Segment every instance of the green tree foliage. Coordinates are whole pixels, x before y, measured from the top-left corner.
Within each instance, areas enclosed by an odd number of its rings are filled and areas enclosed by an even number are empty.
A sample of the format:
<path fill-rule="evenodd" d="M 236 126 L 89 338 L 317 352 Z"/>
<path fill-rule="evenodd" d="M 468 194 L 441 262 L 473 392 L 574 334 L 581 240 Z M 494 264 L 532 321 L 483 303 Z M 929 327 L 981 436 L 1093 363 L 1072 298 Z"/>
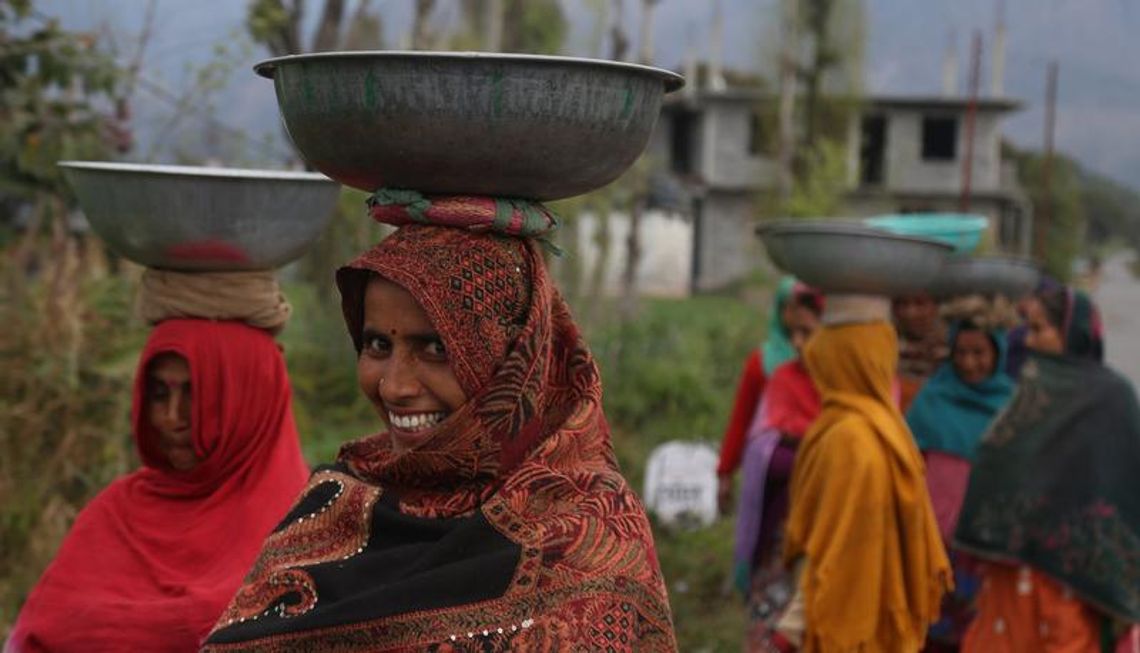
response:
<path fill-rule="evenodd" d="M 30 2 L 0 1 L 0 193 L 31 199 L 39 192 L 64 193 L 65 189 L 56 162 L 62 159 L 101 159 L 130 146 L 130 136 L 114 116 L 125 117 L 125 104 L 114 99 L 122 75 L 111 57 L 98 48 L 94 36 L 63 31 L 56 20 L 44 18 L 33 12 Z"/>
<path fill-rule="evenodd" d="M 126 470 L 132 455 L 129 439 L 130 366 L 137 346 L 124 331 L 130 304 L 125 280 L 98 274 L 98 247 L 89 247 L 69 233 L 66 222 L 67 190 L 56 164 L 59 159 L 103 159 L 130 146 L 130 135 L 118 122 L 126 116 L 126 102 L 117 99 L 124 75 L 92 35 L 63 30 L 57 21 L 34 11 L 30 2 L 0 1 L 0 206 L 6 209 L 30 206 L 32 218 L 17 241 L 7 243 L 0 262 L 0 394 L 0 570 L 0 640 L 23 595 L 44 568 L 77 511 L 114 476 Z"/>
<path fill-rule="evenodd" d="M 841 139 L 847 123 L 843 118 L 849 114 L 851 99 L 861 95 L 865 36 L 865 13 L 861 0 L 790 0 L 800 3 L 798 32 L 799 50 L 806 50 L 810 53 L 800 61 L 797 72 L 803 87 L 803 109 L 802 114 L 803 144 L 808 151 L 807 157 L 811 157 L 818 139 Z"/>
<path fill-rule="evenodd" d="M 846 159 L 847 127 L 860 108 L 863 82 L 865 31 L 865 8 L 862 0 L 781 0 L 780 9 L 786 20 L 782 22 L 784 32 L 780 36 L 785 42 L 777 70 L 789 65 L 794 73 L 794 83 L 780 91 L 794 94 L 790 133 L 780 134 L 779 112 L 770 99 L 764 99 L 757 110 L 767 135 L 764 150 L 778 162 L 782 141 L 786 140 L 791 153 L 789 160 L 791 187 L 782 194 L 765 191 L 760 202 L 762 212 L 776 216 L 817 217 L 835 215 L 841 210 L 845 193 L 848 189 Z"/>
<path fill-rule="evenodd" d="M 1140 192 L 1086 169 L 1073 159 L 1063 154 L 1054 156 L 1050 178 L 1051 193 L 1046 194 L 1043 156 L 1040 152 L 1020 151 L 1006 145 L 1004 155 L 1015 162 L 1021 182 L 1027 190 L 1034 205 L 1037 254 L 1042 256 L 1047 271 L 1060 279 L 1069 279 L 1075 258 L 1083 254 L 1095 254 L 1097 249 L 1116 243 L 1125 244 L 1140 252 Z"/>
<path fill-rule="evenodd" d="M 347 17 L 345 0 L 326 0 L 310 2 L 303 0 L 254 0 L 249 3 L 246 15 L 246 29 L 255 42 L 263 46 L 274 56 L 336 50 L 379 49 L 383 47 L 383 22 L 379 12 L 372 9 L 370 0 L 358 0 L 352 14 Z M 311 37 L 306 41 L 303 32 L 303 25 L 306 9 L 320 9 L 319 19 Z"/>
<path fill-rule="evenodd" d="M 1081 181 L 1081 197 L 1087 223 L 1086 240 L 1090 247 L 1101 247 L 1121 242 L 1140 252 L 1140 192 L 1110 179 L 1078 168 L 1078 174 Z"/>
<path fill-rule="evenodd" d="M 839 215 L 842 209 L 844 195 L 848 187 L 848 168 L 846 147 L 841 143 L 830 140 L 823 140 L 802 154 L 799 174 L 790 195 L 783 205 L 783 215 L 789 217 L 825 217 Z"/>

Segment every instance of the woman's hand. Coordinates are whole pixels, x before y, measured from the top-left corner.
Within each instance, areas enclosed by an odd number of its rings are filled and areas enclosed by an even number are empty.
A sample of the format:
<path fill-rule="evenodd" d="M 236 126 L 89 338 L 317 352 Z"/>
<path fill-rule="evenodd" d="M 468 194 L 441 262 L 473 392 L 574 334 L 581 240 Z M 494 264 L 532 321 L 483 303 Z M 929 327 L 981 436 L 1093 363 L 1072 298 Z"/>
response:
<path fill-rule="evenodd" d="M 726 474 L 724 475 L 718 475 L 717 501 L 719 513 L 723 516 L 727 515 L 732 512 L 733 496 L 733 479 L 731 475 Z"/>

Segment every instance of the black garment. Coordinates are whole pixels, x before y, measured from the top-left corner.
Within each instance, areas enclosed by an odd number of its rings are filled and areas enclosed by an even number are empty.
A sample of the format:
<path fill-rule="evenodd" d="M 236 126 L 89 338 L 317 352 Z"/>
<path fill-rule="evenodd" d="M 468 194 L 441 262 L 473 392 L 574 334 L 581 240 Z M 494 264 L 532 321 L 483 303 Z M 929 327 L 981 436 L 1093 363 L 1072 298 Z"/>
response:
<path fill-rule="evenodd" d="M 504 594 L 520 558 L 521 547 L 495 530 L 480 511 L 464 517 L 445 519 L 418 518 L 398 512 L 398 496 L 386 492 L 372 505 L 370 522 L 373 528 L 363 551 L 343 560 L 301 567 L 311 578 L 320 599 L 310 610 L 296 616 L 287 616 L 287 608 L 303 600 L 303 592 L 284 593 L 263 616 L 221 628 L 208 639 L 207 645 L 252 640 L 274 634 L 305 631 L 369 621 L 396 614 L 451 607 L 495 598 Z M 342 496 L 343 488 L 332 478 L 314 485 L 274 532 L 278 537 L 288 528 L 304 525 L 304 520 L 321 518 L 323 509 Z M 316 473 L 349 474 L 345 466 L 322 466 Z"/>

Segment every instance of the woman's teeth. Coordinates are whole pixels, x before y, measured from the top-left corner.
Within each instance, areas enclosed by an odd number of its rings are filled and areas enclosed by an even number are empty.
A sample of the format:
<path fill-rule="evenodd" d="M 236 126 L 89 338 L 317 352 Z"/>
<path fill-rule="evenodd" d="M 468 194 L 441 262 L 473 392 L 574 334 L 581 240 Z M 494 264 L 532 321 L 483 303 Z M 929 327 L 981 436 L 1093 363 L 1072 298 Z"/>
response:
<path fill-rule="evenodd" d="M 446 414 L 442 412 L 417 414 L 411 415 L 398 415 L 389 411 L 389 420 L 392 425 L 404 431 L 418 431 L 430 428 L 434 426 L 444 419 Z"/>

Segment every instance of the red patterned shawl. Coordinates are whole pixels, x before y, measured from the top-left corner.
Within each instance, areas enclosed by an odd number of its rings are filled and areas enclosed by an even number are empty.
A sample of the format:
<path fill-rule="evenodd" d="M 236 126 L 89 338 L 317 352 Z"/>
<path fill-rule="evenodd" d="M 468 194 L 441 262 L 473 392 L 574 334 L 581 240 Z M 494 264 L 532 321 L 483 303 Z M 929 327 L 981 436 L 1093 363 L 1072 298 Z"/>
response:
<path fill-rule="evenodd" d="M 380 275 L 402 285 L 418 300 L 441 335 L 468 401 L 439 426 L 436 436 L 415 450 L 396 454 L 385 432 L 344 445 L 337 466 L 317 474 L 309 486 L 314 494 L 325 487 L 331 499 L 294 512 L 314 518 L 285 523 L 268 541 L 259 562 L 215 630 L 208 651 L 327 650 L 674 650 L 675 646 L 667 598 L 644 509 L 617 469 L 601 404 L 600 375 L 563 300 L 551 283 L 534 241 L 450 228 L 409 224 L 337 273 L 346 321 L 359 350 L 363 291 L 370 277 Z M 493 561 L 481 567 L 465 554 L 433 553 L 447 537 L 426 536 L 415 543 L 416 553 L 398 555 L 388 542 L 414 530 L 479 528 L 473 521 L 489 525 L 482 536 L 465 540 L 464 550 L 491 549 L 483 541 L 499 538 L 513 548 L 500 588 L 471 590 L 478 600 L 455 599 L 473 583 L 494 584 Z M 371 555 L 374 570 L 397 558 L 410 570 L 396 579 L 379 572 L 371 586 L 345 590 L 350 581 L 321 574 L 330 561 L 347 569 L 362 569 Z M 290 602 L 288 590 L 304 597 L 300 603 Z M 446 590 L 432 599 L 442 577 Z M 392 596 L 401 587 L 409 596 Z"/>

